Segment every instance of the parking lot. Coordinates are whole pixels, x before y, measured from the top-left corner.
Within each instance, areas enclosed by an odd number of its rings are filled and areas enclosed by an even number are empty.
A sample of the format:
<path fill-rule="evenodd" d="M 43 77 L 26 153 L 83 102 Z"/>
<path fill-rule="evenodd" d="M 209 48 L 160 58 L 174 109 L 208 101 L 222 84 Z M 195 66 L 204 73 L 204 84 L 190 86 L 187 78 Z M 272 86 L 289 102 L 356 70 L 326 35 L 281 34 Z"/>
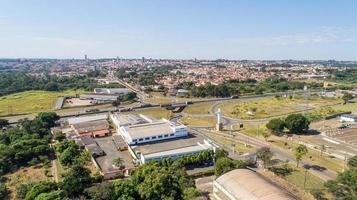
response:
<path fill-rule="evenodd" d="M 115 171 L 119 169 L 115 167 L 114 168 L 113 164 L 113 160 L 119 157 L 122 158 L 126 169 L 130 169 L 134 167 L 133 163 L 132 162 L 133 159 L 130 154 L 128 150 L 122 151 L 117 150 L 111 136 L 107 136 L 109 137 L 95 138 L 95 140 L 97 143 L 105 153 L 105 156 L 103 156 L 95 158 L 100 168 L 102 169 L 103 173 L 105 173 Z"/>

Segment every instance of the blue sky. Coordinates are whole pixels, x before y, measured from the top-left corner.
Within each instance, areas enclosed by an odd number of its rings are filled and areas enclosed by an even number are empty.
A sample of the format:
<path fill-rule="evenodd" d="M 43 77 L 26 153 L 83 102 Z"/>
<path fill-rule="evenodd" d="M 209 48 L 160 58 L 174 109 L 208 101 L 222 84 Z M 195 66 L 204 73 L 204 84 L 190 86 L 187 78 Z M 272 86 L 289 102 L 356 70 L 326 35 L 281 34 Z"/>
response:
<path fill-rule="evenodd" d="M 38 58 L 82 58 L 85 53 L 91 58 L 111 57 L 136 58 L 144 57 L 151 58 L 182 58 L 215 59 L 219 58 L 234 59 L 322 59 L 357 60 L 357 1 L 351 0 L 251 0 L 131 0 L 0 0 L 0 57 L 5 58 L 31 57 Z"/>

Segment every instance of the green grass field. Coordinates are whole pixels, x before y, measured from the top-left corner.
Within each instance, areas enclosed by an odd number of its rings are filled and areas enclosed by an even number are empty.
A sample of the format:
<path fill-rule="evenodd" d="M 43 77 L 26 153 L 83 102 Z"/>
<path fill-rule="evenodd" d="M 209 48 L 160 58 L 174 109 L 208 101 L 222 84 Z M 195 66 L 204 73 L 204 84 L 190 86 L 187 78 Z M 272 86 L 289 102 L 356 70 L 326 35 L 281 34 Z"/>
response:
<path fill-rule="evenodd" d="M 29 113 L 33 113 L 52 110 L 54 109 L 55 102 L 58 97 L 66 95 L 73 95 L 82 93 L 86 92 L 83 90 L 69 90 L 61 92 L 37 91 L 29 91 L 18 93 L 13 94 L 1 97 L 0 98 L 0 115 L 18 114 Z"/>
<path fill-rule="evenodd" d="M 147 109 L 136 111 L 127 112 L 124 114 L 130 114 L 128 113 L 137 114 L 141 114 L 145 115 L 158 119 L 164 118 L 166 119 L 170 119 L 173 115 L 171 111 L 167 110 L 164 108 L 149 108 L 151 109 Z"/>
<path fill-rule="evenodd" d="M 206 117 L 188 116 L 181 119 L 180 122 L 186 125 L 197 126 L 214 126 L 217 122 L 215 117 Z"/>
<path fill-rule="evenodd" d="M 199 103 L 191 105 L 185 108 L 184 112 L 188 114 L 210 114 L 210 109 L 213 105 L 215 103 L 211 102 L 206 102 L 204 103 Z"/>
<path fill-rule="evenodd" d="M 257 119 L 273 117 L 286 115 L 290 113 L 302 111 L 308 108 L 312 109 L 319 108 L 323 106 L 332 105 L 341 102 L 341 100 L 335 99 L 326 99 L 315 96 L 311 96 L 308 100 L 302 97 L 296 97 L 292 99 L 286 98 L 265 98 L 256 100 L 246 101 L 242 101 L 233 103 L 232 101 L 222 103 L 219 107 L 220 107 L 225 115 L 233 118 L 248 119 Z"/>

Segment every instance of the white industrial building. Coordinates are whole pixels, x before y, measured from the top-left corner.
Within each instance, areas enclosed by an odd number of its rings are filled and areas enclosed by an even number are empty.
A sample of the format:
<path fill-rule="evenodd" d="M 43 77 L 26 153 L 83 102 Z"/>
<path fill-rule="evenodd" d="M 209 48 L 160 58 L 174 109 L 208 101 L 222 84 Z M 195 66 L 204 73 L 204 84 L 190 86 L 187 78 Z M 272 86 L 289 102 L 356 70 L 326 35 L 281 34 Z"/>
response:
<path fill-rule="evenodd" d="M 182 156 L 199 153 L 203 151 L 211 150 L 215 151 L 215 147 L 208 141 L 204 139 L 204 143 L 202 144 L 198 142 L 197 145 L 190 146 L 164 151 L 157 152 L 149 154 L 142 154 L 140 157 L 140 161 L 143 165 L 144 164 L 149 161 L 158 160 L 160 160 L 166 158 L 176 159 Z"/>
<path fill-rule="evenodd" d="M 213 193 L 214 197 L 218 200 L 294 200 L 298 198 L 296 198 L 288 192 L 267 180 L 263 177 L 257 173 L 248 169 L 235 169 L 217 178 L 213 183 Z"/>
<path fill-rule="evenodd" d="M 183 125 L 177 125 L 165 119 L 154 122 L 126 126 L 122 126 L 119 130 L 124 139 L 129 145 L 133 145 L 161 140 L 187 136 L 188 134 L 187 127 Z"/>
<path fill-rule="evenodd" d="M 180 137 L 184 137 L 188 135 L 187 126 L 175 124 L 166 119 L 156 120 L 148 117 L 144 115 L 128 115 L 112 114 L 111 119 L 116 127 L 118 131 L 124 139 L 129 145 L 133 145 L 151 142 L 162 140 L 175 138 Z"/>
<path fill-rule="evenodd" d="M 94 93 L 99 94 L 112 94 L 119 95 L 121 96 L 126 94 L 130 92 L 131 92 L 131 90 L 126 88 L 95 88 L 94 91 Z"/>
<path fill-rule="evenodd" d="M 343 122 L 357 122 L 357 114 L 350 114 L 348 115 L 343 115 L 340 117 L 340 121 Z"/>

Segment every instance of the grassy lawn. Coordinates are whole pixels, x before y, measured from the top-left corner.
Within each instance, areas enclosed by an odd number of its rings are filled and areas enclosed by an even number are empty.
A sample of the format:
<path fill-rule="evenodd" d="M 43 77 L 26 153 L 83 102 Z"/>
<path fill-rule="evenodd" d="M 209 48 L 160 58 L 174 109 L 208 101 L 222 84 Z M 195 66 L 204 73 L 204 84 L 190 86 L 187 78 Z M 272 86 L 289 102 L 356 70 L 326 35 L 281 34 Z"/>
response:
<path fill-rule="evenodd" d="M 166 119 L 170 119 L 173 115 L 171 111 L 164 108 L 152 108 L 148 109 L 145 109 L 138 111 L 125 112 L 124 114 L 130 114 L 128 113 L 137 114 L 141 114 L 145 115 L 150 116 L 157 119 L 165 118 Z"/>
<path fill-rule="evenodd" d="M 291 167 L 295 170 L 293 172 L 285 177 L 287 181 L 297 186 L 302 189 L 304 189 L 305 174 L 305 170 L 302 168 Z M 324 185 L 324 181 L 318 177 L 309 172 L 307 172 L 306 175 L 306 190 L 321 189 L 323 189 L 324 188 L 323 183 Z"/>
<path fill-rule="evenodd" d="M 303 161 L 304 160 L 313 164 L 321 166 L 333 171 L 337 172 L 341 172 L 343 168 L 344 163 L 343 161 L 336 158 L 331 157 L 327 155 L 320 156 L 320 152 L 309 148 L 308 150 L 309 150 L 308 154 L 303 157 Z M 273 136 L 271 136 L 269 141 L 273 143 L 275 145 L 286 150 L 286 152 L 292 154 L 294 153 L 294 149 L 296 148 L 298 144 L 294 143 L 291 141 L 289 141 L 285 138 Z"/>
<path fill-rule="evenodd" d="M 181 119 L 180 122 L 186 125 L 197 126 L 213 126 L 217 123 L 216 118 L 212 116 L 213 117 L 200 117 L 194 116 L 196 117 L 188 116 Z"/>
<path fill-rule="evenodd" d="M 249 146 L 245 146 L 244 144 L 236 142 L 234 142 L 234 143 L 236 147 L 235 149 L 237 153 L 238 152 L 243 154 L 244 153 L 250 153 L 255 152 L 255 149 L 253 147 Z M 232 150 L 232 141 L 230 139 L 221 137 L 211 134 L 210 133 L 209 138 L 215 141 L 217 141 L 223 143 L 228 149 Z"/>
<path fill-rule="evenodd" d="M 348 111 L 357 112 L 357 103 L 351 103 L 343 105 L 332 106 L 332 108 L 338 111 Z"/>
<path fill-rule="evenodd" d="M 16 114 L 25 113 L 33 113 L 37 112 L 53 110 L 54 108 L 55 102 L 58 97 L 66 95 L 72 95 L 79 94 L 84 92 L 84 90 L 69 90 L 61 92 L 37 91 L 29 91 L 18 93 L 13 94 L 0 97 L 0 115 Z"/>
<path fill-rule="evenodd" d="M 48 177 L 45 175 L 45 171 L 44 167 L 40 166 L 31 166 L 33 167 L 28 167 L 20 169 L 13 173 L 8 175 L 6 175 L 7 180 L 6 184 L 11 193 L 10 195 L 10 199 L 17 199 L 15 195 L 16 195 L 16 187 L 21 184 L 24 184 L 33 182 L 46 181 L 50 181 L 52 177 Z M 51 167 L 50 169 L 49 174 L 51 174 Z"/>
<path fill-rule="evenodd" d="M 199 103 L 191 105 L 185 108 L 184 112 L 188 114 L 210 114 L 210 109 L 214 103 L 212 102 L 207 102 L 203 103 Z"/>
<path fill-rule="evenodd" d="M 318 108 L 322 106 L 332 105 L 341 101 L 337 99 L 331 99 L 321 98 L 316 96 L 312 96 L 307 100 L 303 97 L 297 95 L 294 99 L 284 98 L 265 98 L 249 101 L 242 101 L 233 103 L 232 101 L 222 103 L 220 107 L 225 115 L 233 118 L 248 119 L 257 119 L 273 117 L 286 115 L 290 113 L 295 112 L 302 111 L 308 108 Z"/>

